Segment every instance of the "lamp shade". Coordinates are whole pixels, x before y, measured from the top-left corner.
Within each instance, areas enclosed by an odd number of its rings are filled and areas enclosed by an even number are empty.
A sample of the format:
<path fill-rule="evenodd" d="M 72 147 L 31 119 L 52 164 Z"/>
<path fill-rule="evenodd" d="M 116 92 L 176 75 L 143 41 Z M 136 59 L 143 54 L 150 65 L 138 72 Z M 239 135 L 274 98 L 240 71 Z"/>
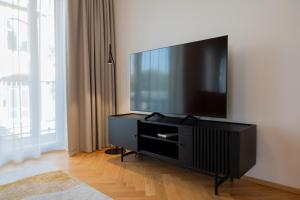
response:
<path fill-rule="evenodd" d="M 115 63 L 114 60 L 112 53 L 111 43 L 110 45 L 109 43 L 109 55 L 108 62 L 106 62 L 110 65 Z"/>

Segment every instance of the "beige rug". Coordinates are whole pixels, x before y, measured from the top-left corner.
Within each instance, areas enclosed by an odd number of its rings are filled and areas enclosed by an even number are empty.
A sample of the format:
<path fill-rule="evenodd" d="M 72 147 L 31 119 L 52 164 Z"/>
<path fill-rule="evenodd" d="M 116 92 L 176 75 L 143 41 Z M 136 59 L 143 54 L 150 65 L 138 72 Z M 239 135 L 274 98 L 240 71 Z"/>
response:
<path fill-rule="evenodd" d="M 78 200 L 111 200 L 113 199 L 96 190 L 84 183 L 80 181 L 73 178 L 61 171 L 53 171 L 44 173 L 25 178 L 6 184 L 0 185 L 0 199 L 7 200 Z"/>

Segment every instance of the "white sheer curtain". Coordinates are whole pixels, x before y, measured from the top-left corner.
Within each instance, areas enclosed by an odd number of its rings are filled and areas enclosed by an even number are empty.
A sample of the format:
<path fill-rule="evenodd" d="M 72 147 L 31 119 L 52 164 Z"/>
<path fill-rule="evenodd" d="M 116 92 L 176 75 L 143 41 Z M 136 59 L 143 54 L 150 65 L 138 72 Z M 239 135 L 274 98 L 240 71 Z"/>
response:
<path fill-rule="evenodd" d="M 65 109 L 65 4 L 64 0 L 0 0 L 0 165 L 10 161 L 19 162 L 26 158 L 34 157 L 38 157 L 41 152 L 57 149 L 65 149 L 66 128 Z"/>

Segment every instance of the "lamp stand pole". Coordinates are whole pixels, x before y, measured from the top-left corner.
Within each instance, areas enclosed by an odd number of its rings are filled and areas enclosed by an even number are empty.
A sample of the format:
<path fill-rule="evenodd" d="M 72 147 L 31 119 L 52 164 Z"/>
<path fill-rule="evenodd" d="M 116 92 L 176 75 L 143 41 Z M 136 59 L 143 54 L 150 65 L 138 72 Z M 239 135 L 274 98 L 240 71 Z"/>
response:
<path fill-rule="evenodd" d="M 108 64 L 112 66 L 113 68 L 113 75 L 114 91 L 114 99 L 115 105 L 114 103 L 115 109 L 115 115 L 117 115 L 117 91 L 116 74 L 116 68 L 115 63 L 112 52 L 111 44 L 109 44 L 109 55 Z M 119 148 L 118 146 L 115 146 L 115 148 L 108 149 L 104 152 L 107 154 L 113 155 L 122 154 L 123 148 Z"/>

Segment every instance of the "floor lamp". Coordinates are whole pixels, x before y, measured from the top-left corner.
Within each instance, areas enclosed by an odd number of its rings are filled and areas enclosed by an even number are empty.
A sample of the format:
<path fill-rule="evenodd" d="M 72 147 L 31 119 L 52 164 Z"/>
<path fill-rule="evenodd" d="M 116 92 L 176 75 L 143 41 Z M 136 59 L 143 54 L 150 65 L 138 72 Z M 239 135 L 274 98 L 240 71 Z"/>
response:
<path fill-rule="evenodd" d="M 108 61 L 107 63 L 111 66 L 113 67 L 113 71 L 114 75 L 113 73 L 114 90 L 114 94 L 115 108 L 115 114 L 117 114 L 117 98 L 116 81 L 116 70 L 115 61 L 113 57 L 112 51 L 111 44 L 109 44 L 109 56 Z M 112 148 L 105 151 L 106 154 L 117 155 L 115 154 L 120 154 L 122 153 L 122 149 L 121 149 L 117 146 L 114 148 Z"/>

